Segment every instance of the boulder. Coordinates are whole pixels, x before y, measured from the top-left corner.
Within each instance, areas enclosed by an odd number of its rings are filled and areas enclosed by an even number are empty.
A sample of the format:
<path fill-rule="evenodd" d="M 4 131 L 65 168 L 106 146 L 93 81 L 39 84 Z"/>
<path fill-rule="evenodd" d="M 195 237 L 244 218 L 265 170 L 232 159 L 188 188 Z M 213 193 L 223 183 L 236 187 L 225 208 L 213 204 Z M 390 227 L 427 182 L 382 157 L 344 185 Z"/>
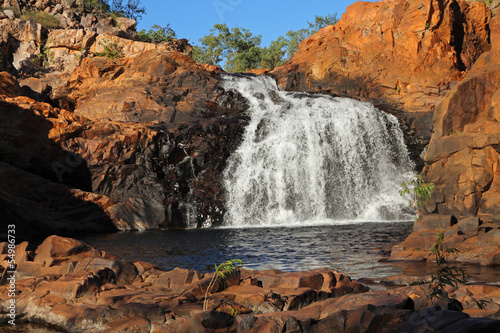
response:
<path fill-rule="evenodd" d="M 464 313 L 456 311 L 444 310 L 437 308 L 425 308 L 410 314 L 408 321 L 401 326 L 401 332 L 417 332 L 428 331 L 432 332 L 436 331 L 443 332 L 476 332 L 480 331 L 485 332 L 493 332 L 500 329 L 500 321 L 486 318 L 472 318 L 468 315 Z"/>
<path fill-rule="evenodd" d="M 38 45 L 40 45 L 44 38 L 45 30 L 41 25 L 31 21 L 22 21 L 18 19 L 10 19 L 6 20 L 0 20 L 0 29 L 1 33 L 0 38 L 0 46 L 5 55 L 12 55 L 13 60 L 11 64 L 12 68 L 16 71 L 23 72 L 25 66 L 30 66 L 30 59 L 34 57 L 39 51 Z"/>

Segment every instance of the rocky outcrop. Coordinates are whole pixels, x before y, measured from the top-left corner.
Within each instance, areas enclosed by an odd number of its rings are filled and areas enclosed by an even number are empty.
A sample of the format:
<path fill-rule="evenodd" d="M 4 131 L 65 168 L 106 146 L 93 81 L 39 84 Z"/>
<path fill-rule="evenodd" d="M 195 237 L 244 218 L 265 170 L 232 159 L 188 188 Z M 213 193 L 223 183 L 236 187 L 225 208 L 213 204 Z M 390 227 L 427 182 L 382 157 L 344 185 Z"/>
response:
<path fill-rule="evenodd" d="M 404 287 L 383 291 L 368 291 L 367 287 L 351 279 L 345 274 L 329 269 L 320 269 L 302 272 L 260 271 L 238 270 L 217 282 L 207 297 L 206 290 L 213 274 L 178 268 L 171 271 L 164 271 L 144 262 L 131 263 L 95 249 L 84 243 L 69 238 L 50 236 L 35 250 L 25 241 L 11 250 L 16 262 L 9 265 L 9 243 L 0 243 L 0 292 L 5 295 L 15 288 L 15 323 L 36 322 L 68 331 L 119 332 L 132 329 L 136 332 L 317 332 L 393 332 L 402 329 L 408 332 L 416 332 L 423 327 L 447 329 L 453 332 L 458 325 L 462 332 L 473 332 L 477 327 L 490 332 L 500 327 L 500 321 L 486 318 L 472 318 L 468 314 L 435 307 L 428 308 L 428 303 L 420 301 L 426 290 L 421 286 Z M 490 301 L 489 312 L 479 311 L 476 315 L 488 313 L 494 316 L 500 307 L 498 303 L 499 288 L 492 286 L 468 285 L 452 291 L 457 298 L 472 301 L 477 297 Z M 0 323 L 6 323 L 9 319 L 11 300 L 7 297 L 0 300 Z M 208 311 L 203 311 L 203 303 L 206 299 Z"/>
<path fill-rule="evenodd" d="M 72 75 L 66 88 L 68 96 L 60 102 L 74 109 L 76 114 L 81 115 L 93 120 L 109 120 L 118 121 L 147 122 L 155 121 L 165 123 L 189 122 L 201 118 L 206 118 L 214 116 L 214 111 L 211 107 L 216 99 L 218 79 L 214 73 L 205 70 L 191 59 L 178 52 L 164 49 L 136 50 L 137 44 L 150 45 L 154 44 L 133 42 L 128 52 L 133 56 L 114 60 L 103 57 L 99 57 L 84 59 L 82 63 Z M 226 114 L 217 114 L 217 116 L 226 116 Z"/>
<path fill-rule="evenodd" d="M 0 10 L 0 70 L 5 70 L 20 79 L 21 84 L 31 91 L 30 96 L 36 99 L 55 100 L 61 98 L 60 94 L 65 92 L 64 88 L 70 76 L 84 58 L 105 53 L 106 48 L 113 48 L 117 55 L 121 57 L 127 57 L 136 55 L 147 50 L 177 51 L 190 56 L 192 48 L 186 39 L 173 39 L 173 41 L 153 44 L 135 41 L 137 33 L 135 20 L 122 17 L 115 17 L 104 15 L 101 11 L 94 9 L 95 5 L 83 5 L 81 1 L 66 1 L 62 0 L 48 1 L 19 1 L 24 14 L 31 11 L 40 13 L 59 22 L 57 27 L 46 28 L 42 20 L 38 23 L 21 15 L 17 9 L 17 1 L 5 0 L 0 5 L 4 8 L 14 8 L 15 10 L 6 9 L 10 16 Z"/>
<path fill-rule="evenodd" d="M 81 29 L 83 28 L 95 31 L 99 34 L 109 34 L 132 39 L 136 37 L 136 20 L 123 17 L 113 17 L 103 14 L 99 7 L 91 3 L 83 4 L 83 1 L 49 0 L 0 0 L 0 7 L 11 11 L 13 15 L 19 16 L 28 11 L 37 11 L 53 17 L 57 23 L 59 29 Z"/>
<path fill-rule="evenodd" d="M 412 233 L 405 242 L 393 248 L 393 259 L 426 260 L 428 255 L 427 251 L 414 251 L 418 248 L 428 250 L 435 240 L 440 228 L 444 229 L 445 245 L 461 250 L 454 260 L 487 265 L 500 265 L 500 200 L 499 191 L 500 185 L 498 148 L 500 140 L 499 116 L 500 110 L 500 16 L 495 16 L 490 23 L 492 50 L 482 54 L 472 67 L 465 79 L 455 86 L 437 107 L 434 119 L 434 130 L 425 159 L 426 165 L 422 173 L 424 180 L 435 184 L 436 188 L 425 205 L 426 212 L 431 214 L 416 222 Z"/>
<path fill-rule="evenodd" d="M 454 214 L 461 216 L 489 214 L 496 215 L 500 214 L 500 206 L 498 164 L 499 155 L 497 151 L 500 137 L 500 19 L 497 15 L 490 23 L 492 50 L 484 54 L 478 59 L 465 79 L 450 92 L 438 107 L 434 119 L 434 132 L 425 158 L 426 166 L 423 172 L 426 181 L 436 183 L 433 199 L 426 206 L 428 213 Z"/>
<path fill-rule="evenodd" d="M 357 2 L 349 6 L 339 22 L 333 26 L 327 26 L 301 43 L 297 51 L 288 63 L 270 72 L 278 81 L 279 85 L 288 90 L 325 92 L 341 96 L 356 97 L 370 102 L 383 109 L 396 114 L 413 130 L 422 142 L 416 149 L 422 150 L 431 135 L 433 111 L 446 94 L 461 80 L 481 54 L 489 49 L 489 23 L 492 12 L 483 4 L 478 2 L 470 3 L 460 0 L 428 0 L 422 1 L 389 0 L 376 2 Z"/>
<path fill-rule="evenodd" d="M 39 238 L 55 232 L 67 235 L 77 232 L 159 228 L 182 228 L 220 224 L 224 213 L 221 177 L 227 157 L 237 146 L 246 120 L 241 114 L 241 108 L 234 104 L 232 92 L 226 93 L 218 87 L 220 67 L 196 64 L 189 56 L 191 49 L 186 40 L 174 40 L 168 43 L 147 43 L 135 41 L 135 21 L 122 18 L 114 19 L 83 7 L 80 2 L 52 1 L 21 1 L 22 11 L 37 10 L 61 19 L 59 28 L 50 30 L 32 21 L 24 21 L 13 11 L 1 16 L 0 67 L 10 72 L 18 81 L 2 71 L 0 78 L 0 110 L 1 126 L 0 159 L 2 172 L 14 178 L 3 180 L 1 202 L 8 212 L 6 222 L 19 224 L 25 239 Z M 16 7 L 17 2 L 4 1 L 0 5 Z M 29 192 L 29 186 L 35 186 L 36 190 Z M 23 183 L 18 189 L 14 181 Z M 29 229 L 35 223 L 40 227 Z M 110 48 L 116 53 L 111 57 Z"/>
<path fill-rule="evenodd" d="M 2 204 L 9 213 L 5 217 L 5 222 L 23 224 L 23 237 L 41 237 L 51 232 L 68 233 L 86 231 L 109 231 L 115 228 L 123 230 L 135 229 L 139 230 L 162 227 L 175 228 L 196 227 L 220 224 L 224 213 L 221 177 L 227 157 L 238 145 L 246 118 L 223 118 L 222 114 L 232 114 L 231 109 L 206 100 L 199 115 L 208 110 L 208 116 L 219 115 L 220 118 L 200 118 L 190 123 L 163 123 L 159 121 L 136 123 L 105 121 L 96 122 L 19 94 L 23 91 L 11 76 L 3 72 L 0 77 L 0 101 L 1 134 L 0 153 L 1 169 L 9 176 L 2 179 Z M 75 213 L 91 207 L 96 211 L 87 215 Z M 30 225 L 39 223 L 39 227 L 30 229 Z M 216 80 L 204 74 L 208 81 Z M 29 190 L 37 184 L 35 192 Z"/>
<path fill-rule="evenodd" d="M 500 265 L 500 223 L 496 220 L 490 220 L 483 219 L 477 216 L 464 218 L 458 220 L 452 215 L 446 215 L 430 214 L 423 217 L 414 223 L 413 232 L 408 236 L 406 240 L 392 248 L 391 256 L 391 260 L 424 261 L 435 261 L 435 254 L 430 250 L 438 241 L 438 234 L 443 231 L 444 239 L 443 244 L 445 248 L 456 248 L 458 252 L 448 256 L 446 260 L 451 261 L 488 266 Z"/>

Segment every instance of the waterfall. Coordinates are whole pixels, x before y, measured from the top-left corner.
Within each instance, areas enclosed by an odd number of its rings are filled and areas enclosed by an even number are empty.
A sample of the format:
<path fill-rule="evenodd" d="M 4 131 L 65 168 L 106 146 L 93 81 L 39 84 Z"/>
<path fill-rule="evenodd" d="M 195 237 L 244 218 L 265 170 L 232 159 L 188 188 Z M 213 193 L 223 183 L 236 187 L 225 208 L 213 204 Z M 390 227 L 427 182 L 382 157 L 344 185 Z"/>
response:
<path fill-rule="evenodd" d="M 377 110 L 373 105 L 355 100 L 314 94 L 279 91 L 274 80 L 268 77 L 226 75 L 222 86 L 227 90 L 235 90 L 248 100 L 250 121 L 244 132 L 241 146 L 230 156 L 223 174 L 225 191 L 226 213 L 224 219 L 224 226 L 294 226 L 299 225 L 341 223 L 348 221 L 380 221 L 408 220 L 412 217 L 404 213 L 408 204 L 398 191 L 413 169 L 397 119 L 393 116 Z"/>

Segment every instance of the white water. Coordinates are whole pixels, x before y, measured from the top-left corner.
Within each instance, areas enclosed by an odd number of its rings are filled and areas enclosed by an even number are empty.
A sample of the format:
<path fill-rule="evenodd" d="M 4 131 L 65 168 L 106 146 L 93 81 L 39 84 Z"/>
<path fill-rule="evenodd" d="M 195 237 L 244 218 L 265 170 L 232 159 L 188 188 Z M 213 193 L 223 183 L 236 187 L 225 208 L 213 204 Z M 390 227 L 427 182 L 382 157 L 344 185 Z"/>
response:
<path fill-rule="evenodd" d="M 227 75 L 223 84 L 225 90 L 235 89 L 250 102 L 250 122 L 245 131 L 242 144 L 229 158 L 224 174 L 224 184 L 226 192 L 226 213 L 223 225 L 234 227 L 323 224 L 328 224 L 363 221 L 383 221 L 408 220 L 412 218 L 403 212 L 408 203 L 399 194 L 400 185 L 413 170 L 413 164 L 409 158 L 397 119 L 376 109 L 370 104 L 344 98 L 279 91 L 273 79 L 264 77 L 240 77 Z"/>

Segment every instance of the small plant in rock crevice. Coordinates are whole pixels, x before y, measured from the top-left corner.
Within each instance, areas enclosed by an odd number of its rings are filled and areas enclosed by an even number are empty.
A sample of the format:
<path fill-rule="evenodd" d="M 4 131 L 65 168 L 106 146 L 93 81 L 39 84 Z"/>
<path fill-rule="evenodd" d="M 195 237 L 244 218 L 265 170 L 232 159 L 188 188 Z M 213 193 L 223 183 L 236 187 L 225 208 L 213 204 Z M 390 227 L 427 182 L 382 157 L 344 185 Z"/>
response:
<path fill-rule="evenodd" d="M 408 197 L 409 207 L 415 210 L 415 221 L 417 221 L 422 212 L 423 204 L 424 206 L 424 200 L 431 198 L 431 194 L 435 187 L 434 183 L 425 183 L 420 175 L 413 178 L 408 182 L 404 182 L 401 184 L 402 188 L 398 193 L 403 197 Z"/>
<path fill-rule="evenodd" d="M 428 298 L 431 302 L 440 297 L 446 297 L 445 287 L 450 286 L 458 289 L 458 283 L 465 283 L 467 275 L 463 269 L 450 264 L 447 259 L 448 256 L 458 254 L 459 250 L 455 248 L 445 247 L 444 244 L 444 232 L 440 229 L 437 240 L 430 250 L 433 253 L 437 267 L 436 275 L 432 275 L 429 288 Z M 460 311 L 463 309 L 455 309 Z"/>
<path fill-rule="evenodd" d="M 105 41 L 99 42 L 99 45 L 103 46 L 104 50 L 103 52 L 99 52 L 95 53 L 96 56 L 101 57 L 106 57 L 112 59 L 116 59 L 122 56 L 123 54 L 122 48 L 116 42 L 112 42 L 108 40 L 103 40 Z"/>
<path fill-rule="evenodd" d="M 459 283 L 465 284 L 470 277 L 463 269 L 454 265 L 450 264 L 447 258 L 452 255 L 457 255 L 460 251 L 453 247 L 446 247 L 444 244 L 444 233 L 440 227 L 436 243 L 431 248 L 430 250 L 434 256 L 437 267 L 436 274 L 431 276 L 427 298 L 432 302 L 436 299 L 441 298 L 446 298 L 447 293 L 444 289 L 448 286 L 458 288 Z M 458 302 L 451 302 L 452 310 L 462 311 L 463 309 L 462 305 Z M 485 305 L 489 301 L 481 300 L 475 300 L 476 304 L 480 310 L 485 309 Z"/>
<path fill-rule="evenodd" d="M 33 63 L 34 63 L 41 66 L 48 65 L 54 65 L 55 63 L 55 57 L 53 51 L 49 50 L 51 49 L 45 45 L 41 47 L 40 53 L 39 53 L 34 56 L 36 57 L 31 59 Z"/>
<path fill-rule="evenodd" d="M 86 48 L 82 48 L 78 51 L 81 53 L 75 55 L 75 57 L 79 64 L 80 63 L 81 63 L 83 59 L 87 56 L 88 50 Z"/>
<path fill-rule="evenodd" d="M 231 274 L 236 270 L 243 266 L 243 261 L 238 259 L 233 259 L 235 260 L 230 260 L 225 262 L 218 265 L 214 264 L 215 268 L 215 271 L 206 290 L 204 303 L 203 304 L 203 311 L 207 311 L 208 307 L 208 296 L 210 295 L 210 291 L 214 288 L 216 282 L 220 282 L 222 283 L 226 280 L 227 276 Z"/>

